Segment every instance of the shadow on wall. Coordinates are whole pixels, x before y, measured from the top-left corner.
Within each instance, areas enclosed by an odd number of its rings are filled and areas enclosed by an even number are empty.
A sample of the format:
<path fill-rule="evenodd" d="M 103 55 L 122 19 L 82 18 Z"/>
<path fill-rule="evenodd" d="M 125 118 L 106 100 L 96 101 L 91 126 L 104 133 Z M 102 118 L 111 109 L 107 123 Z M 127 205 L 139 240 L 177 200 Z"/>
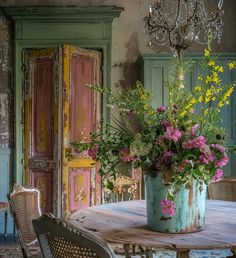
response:
<path fill-rule="evenodd" d="M 127 50 L 125 57 L 126 62 L 122 62 L 118 64 L 116 62 L 113 66 L 113 68 L 119 68 L 123 71 L 121 71 L 121 76 L 123 73 L 123 79 L 122 79 L 115 83 L 115 87 L 120 87 L 124 89 L 127 89 L 134 88 L 137 80 L 140 80 L 140 76 L 139 69 L 136 63 L 135 63 L 140 53 L 138 39 L 138 35 L 137 31 L 134 31 L 131 35 L 129 40 L 125 45 L 125 46 Z"/>

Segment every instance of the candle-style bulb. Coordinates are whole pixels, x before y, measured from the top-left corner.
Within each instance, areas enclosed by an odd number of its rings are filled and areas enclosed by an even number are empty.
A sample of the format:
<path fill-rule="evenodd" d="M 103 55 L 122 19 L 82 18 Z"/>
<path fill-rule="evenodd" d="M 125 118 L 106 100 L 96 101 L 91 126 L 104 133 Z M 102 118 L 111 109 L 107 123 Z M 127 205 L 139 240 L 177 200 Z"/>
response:
<path fill-rule="evenodd" d="M 149 14 L 152 15 L 152 5 L 149 5 Z"/>

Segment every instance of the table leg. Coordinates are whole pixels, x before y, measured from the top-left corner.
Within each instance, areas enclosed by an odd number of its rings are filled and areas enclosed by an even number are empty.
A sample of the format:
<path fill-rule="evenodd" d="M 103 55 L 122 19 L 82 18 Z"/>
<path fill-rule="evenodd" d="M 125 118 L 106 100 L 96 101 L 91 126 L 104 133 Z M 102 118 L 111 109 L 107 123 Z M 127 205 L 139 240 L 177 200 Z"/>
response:
<path fill-rule="evenodd" d="M 232 247 L 231 250 L 233 253 L 233 258 L 236 258 L 236 247 Z"/>
<path fill-rule="evenodd" d="M 7 229 L 8 215 L 8 211 L 5 211 L 5 218 L 4 231 L 4 238 L 7 238 Z"/>
<path fill-rule="evenodd" d="M 146 258 L 153 258 L 154 257 L 152 249 L 147 248 L 146 251 Z"/>
<path fill-rule="evenodd" d="M 184 250 L 186 251 L 177 251 L 177 258 L 189 258 L 189 250 Z"/>
<path fill-rule="evenodd" d="M 125 258 L 131 258 L 130 254 L 129 250 L 130 252 L 130 245 L 129 244 L 125 244 L 124 243 L 123 248 L 125 252 Z"/>

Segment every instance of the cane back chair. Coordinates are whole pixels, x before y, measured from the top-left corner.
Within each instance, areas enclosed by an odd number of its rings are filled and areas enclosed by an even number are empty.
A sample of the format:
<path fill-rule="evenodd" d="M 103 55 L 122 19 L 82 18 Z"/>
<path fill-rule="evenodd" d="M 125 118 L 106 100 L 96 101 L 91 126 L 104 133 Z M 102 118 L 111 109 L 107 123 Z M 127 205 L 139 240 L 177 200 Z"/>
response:
<path fill-rule="evenodd" d="M 107 180 L 112 183 L 113 187 L 112 189 L 109 189 L 106 187 L 103 188 L 103 203 L 117 202 L 121 201 L 130 200 L 128 201 L 136 199 L 137 183 L 135 179 L 133 178 L 122 175 L 118 175 L 116 179 L 110 178 Z M 106 181 L 105 184 L 106 186 Z"/>
<path fill-rule="evenodd" d="M 15 184 L 13 187 L 13 192 L 8 195 L 9 204 L 13 213 L 14 220 L 18 231 L 19 239 L 22 250 L 23 256 L 24 258 L 35 257 L 41 257 L 40 247 L 37 243 L 37 238 L 32 225 L 32 220 L 41 216 L 40 201 L 40 193 L 37 189 L 25 188 L 21 186 Z"/>
<path fill-rule="evenodd" d="M 44 258 L 58 257 L 59 258 L 112 258 L 116 257 L 111 247 L 102 239 L 94 235 L 86 230 L 82 228 L 72 228 L 66 221 L 55 218 L 52 214 L 49 213 L 44 215 L 37 219 L 33 220 L 33 225 L 39 241 L 42 253 Z"/>
<path fill-rule="evenodd" d="M 110 189 L 103 187 L 102 192 L 103 203 L 105 204 L 113 202 L 127 201 L 134 200 L 140 200 L 142 197 L 142 172 L 140 168 L 136 169 L 132 168 L 132 177 L 119 174 L 115 179 L 112 177 L 104 181 L 104 185 L 106 186 L 107 182 L 108 181 L 112 183 L 113 187 L 114 188 Z M 116 243 L 111 243 L 111 246 L 115 252 L 119 257 L 131 257 L 138 257 L 146 251 L 140 246 L 138 248 L 134 245 L 130 246 L 131 245 L 124 245 Z"/>
<path fill-rule="evenodd" d="M 208 185 L 208 195 L 209 199 L 221 200 L 230 201 L 236 201 L 236 177 L 225 177 L 220 180 L 215 182 L 210 182 Z"/>
<path fill-rule="evenodd" d="M 104 188 L 103 186 L 102 193 L 102 202 L 105 203 L 133 200 L 138 200 L 142 199 L 144 190 L 143 187 L 143 174 L 141 168 L 132 168 L 130 172 L 130 176 L 129 176 L 118 174 L 116 178 L 114 179 L 113 177 L 109 178 L 103 182 Z M 113 185 L 113 189 L 109 189 L 105 186 L 107 185 L 107 181 L 111 182 Z"/>
<path fill-rule="evenodd" d="M 7 236 L 7 228 L 8 212 L 8 203 L 6 202 L 0 202 L 0 214 L 4 213 L 4 238 L 8 237 Z"/>

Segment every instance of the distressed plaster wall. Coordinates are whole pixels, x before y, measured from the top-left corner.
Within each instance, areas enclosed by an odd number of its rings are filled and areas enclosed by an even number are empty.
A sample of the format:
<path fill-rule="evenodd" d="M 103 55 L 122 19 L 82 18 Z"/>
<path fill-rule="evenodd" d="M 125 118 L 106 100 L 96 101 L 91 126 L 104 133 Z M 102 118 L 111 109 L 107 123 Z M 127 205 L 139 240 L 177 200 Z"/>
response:
<path fill-rule="evenodd" d="M 148 5 L 155 0 L 72 0 L 0 0 L 0 6 L 23 5 L 92 5 L 115 5 L 123 7 L 125 10 L 120 17 L 115 19 L 113 23 L 113 37 L 112 60 L 112 87 L 118 84 L 124 87 L 132 87 L 137 79 L 139 79 L 139 74 L 138 69 L 135 65 L 136 59 L 140 53 L 149 53 L 153 51 L 146 47 L 145 37 L 146 38 L 143 28 L 144 24 L 142 18 L 148 13 Z M 9 132 L 12 132 L 10 124 L 13 124 L 13 120 L 9 116 L 9 109 L 12 104 L 11 100 L 13 95 L 10 85 L 10 80 L 9 71 L 4 72 L 0 63 L 0 66 L 0 142 L 0 147 L 9 145 Z M 226 0 L 223 7 L 225 11 L 224 21 L 225 19 L 224 33 L 220 45 L 214 44 L 213 50 L 217 52 L 236 52 L 236 17 L 235 13 L 236 9 L 236 0 Z M 217 0 L 206 0 L 206 5 L 208 10 L 215 10 L 218 2 Z M 195 45 L 188 51 L 195 52 L 199 52 L 203 50 L 203 45 Z M 0 26 L 7 26 L 5 21 L 1 19 Z M 163 47 L 158 51 L 163 52 L 168 51 L 168 48 Z M 0 37 L 0 46 L 5 38 Z M 9 36 L 6 33 L 7 41 Z"/>
<path fill-rule="evenodd" d="M 5 18 L 1 11 L 0 13 L 0 148 L 8 148 L 12 147 L 13 139 L 12 134 L 13 124 L 13 94 L 11 77 L 12 73 L 11 51 L 10 38 L 10 31 L 9 22 Z"/>

